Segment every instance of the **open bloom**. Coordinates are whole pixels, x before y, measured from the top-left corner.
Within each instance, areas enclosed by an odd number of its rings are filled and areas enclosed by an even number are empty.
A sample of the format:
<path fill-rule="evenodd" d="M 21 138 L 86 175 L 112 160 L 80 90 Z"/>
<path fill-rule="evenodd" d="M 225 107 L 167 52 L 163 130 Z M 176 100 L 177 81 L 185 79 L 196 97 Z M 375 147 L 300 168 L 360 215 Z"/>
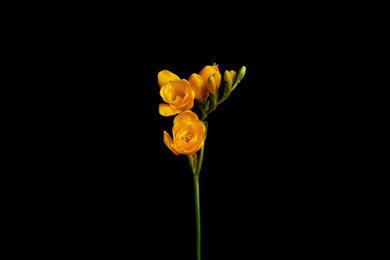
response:
<path fill-rule="evenodd" d="M 203 147 L 204 143 L 205 126 L 195 113 L 191 111 L 185 111 L 178 115 L 174 119 L 174 125 L 172 129 L 173 138 L 164 130 L 164 142 L 172 152 L 176 155 L 182 154 L 189 155 L 194 155 L 197 151 Z"/>
<path fill-rule="evenodd" d="M 158 81 L 160 88 L 160 94 L 163 99 L 166 103 L 161 103 L 159 106 L 159 113 L 164 116 L 169 116 L 177 114 L 192 108 L 194 104 L 195 93 L 191 87 L 191 85 L 186 79 L 181 79 L 176 75 L 166 70 L 162 70 L 158 75 Z"/>

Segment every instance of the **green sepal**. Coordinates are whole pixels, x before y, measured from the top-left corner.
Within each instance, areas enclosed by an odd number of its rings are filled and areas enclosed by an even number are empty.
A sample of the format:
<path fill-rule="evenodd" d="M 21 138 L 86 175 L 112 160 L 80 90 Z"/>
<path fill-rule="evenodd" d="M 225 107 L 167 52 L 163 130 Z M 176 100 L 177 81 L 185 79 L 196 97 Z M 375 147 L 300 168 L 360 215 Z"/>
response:
<path fill-rule="evenodd" d="M 206 112 L 209 111 L 210 107 L 210 101 L 209 99 L 205 105 L 205 110 Z"/>
<path fill-rule="evenodd" d="M 207 113 L 209 114 L 210 113 L 216 109 L 218 104 L 218 95 L 216 92 L 215 94 L 209 93 L 210 96 L 211 106 Z"/>

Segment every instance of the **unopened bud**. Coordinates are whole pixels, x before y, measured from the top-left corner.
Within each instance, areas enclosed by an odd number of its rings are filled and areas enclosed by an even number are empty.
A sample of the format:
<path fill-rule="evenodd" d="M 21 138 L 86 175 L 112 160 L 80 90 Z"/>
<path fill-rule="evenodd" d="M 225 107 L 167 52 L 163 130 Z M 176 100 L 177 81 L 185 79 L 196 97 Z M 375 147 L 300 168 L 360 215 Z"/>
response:
<path fill-rule="evenodd" d="M 240 82 L 245 75 L 246 71 L 246 67 L 244 66 L 242 66 L 238 73 L 235 84 L 233 85 L 232 90 L 234 90 Z"/>
<path fill-rule="evenodd" d="M 214 73 L 213 76 L 215 80 L 216 88 L 217 93 L 219 89 L 221 84 L 221 75 L 219 71 L 218 71 Z"/>
<path fill-rule="evenodd" d="M 228 95 L 228 92 L 230 92 L 232 87 L 232 80 L 230 72 L 226 70 L 224 74 L 224 78 L 225 90 L 225 95 Z"/>
<path fill-rule="evenodd" d="M 206 84 L 207 90 L 208 88 L 209 93 L 214 94 L 218 91 L 217 90 L 215 79 L 214 76 L 210 76 Z"/>
<path fill-rule="evenodd" d="M 224 74 L 224 80 L 225 82 L 229 82 L 232 81 L 231 75 L 229 71 L 226 70 Z"/>
<path fill-rule="evenodd" d="M 199 101 L 201 101 L 204 97 L 204 85 L 203 78 L 199 75 L 195 73 L 194 73 L 190 76 L 189 80 L 192 89 L 195 93 L 195 98 Z"/>
<path fill-rule="evenodd" d="M 232 84 L 234 84 L 236 79 L 237 73 L 233 70 L 231 70 L 230 73 L 232 80 Z"/>
<path fill-rule="evenodd" d="M 245 66 L 241 66 L 243 67 L 239 70 L 237 77 L 237 81 L 240 82 L 245 75 L 246 71 L 246 67 Z"/>

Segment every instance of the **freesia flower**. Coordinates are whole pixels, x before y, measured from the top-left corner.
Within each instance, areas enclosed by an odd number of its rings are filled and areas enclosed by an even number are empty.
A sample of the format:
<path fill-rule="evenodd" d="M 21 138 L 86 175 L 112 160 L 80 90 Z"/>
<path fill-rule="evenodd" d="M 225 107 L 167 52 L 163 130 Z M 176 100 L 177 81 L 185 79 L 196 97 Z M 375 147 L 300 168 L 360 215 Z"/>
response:
<path fill-rule="evenodd" d="M 201 91 L 203 94 L 204 83 L 196 75 L 191 75 L 190 82 L 184 79 L 180 79 L 177 75 L 167 70 L 164 70 L 158 73 L 158 83 L 160 87 L 160 94 L 163 99 L 166 103 L 161 103 L 159 106 L 159 113 L 164 116 L 169 116 L 177 114 L 192 108 L 194 105 L 194 99 Z"/>
<path fill-rule="evenodd" d="M 191 86 L 195 93 L 195 98 L 199 101 L 200 101 L 204 98 L 205 88 L 204 80 L 203 79 L 199 74 L 194 73 L 190 76 L 189 81 L 191 85 Z"/>
<path fill-rule="evenodd" d="M 169 116 L 177 114 L 173 121 L 172 136 L 163 130 L 163 140 L 167 147 L 176 155 L 182 154 L 188 156 L 188 164 L 194 179 L 195 205 L 196 227 L 196 259 L 201 260 L 201 222 L 199 192 L 199 178 L 202 167 L 205 147 L 204 145 L 208 130 L 208 122 L 204 121 L 208 115 L 219 107 L 221 103 L 227 99 L 231 93 L 238 85 L 246 73 L 246 67 L 243 65 L 237 74 L 234 70 L 224 72 L 224 91 L 221 99 L 218 91 L 221 84 L 221 76 L 217 64 L 213 63 L 213 66 L 205 66 L 198 74 L 194 73 L 189 77 L 188 81 L 184 79 L 180 79 L 177 75 L 167 70 L 163 70 L 158 73 L 158 83 L 160 87 L 160 95 L 166 103 L 159 104 L 159 113 L 164 116 Z M 199 108 L 200 116 L 191 111 L 196 97 Z M 196 153 L 200 150 L 199 154 Z"/>
<path fill-rule="evenodd" d="M 174 125 L 172 129 L 173 138 L 164 130 L 164 142 L 171 151 L 176 155 L 182 154 L 189 155 L 194 155 L 197 151 L 203 147 L 204 143 L 205 126 L 199 119 L 197 115 L 193 112 L 188 110 L 181 113 L 174 118 Z"/>

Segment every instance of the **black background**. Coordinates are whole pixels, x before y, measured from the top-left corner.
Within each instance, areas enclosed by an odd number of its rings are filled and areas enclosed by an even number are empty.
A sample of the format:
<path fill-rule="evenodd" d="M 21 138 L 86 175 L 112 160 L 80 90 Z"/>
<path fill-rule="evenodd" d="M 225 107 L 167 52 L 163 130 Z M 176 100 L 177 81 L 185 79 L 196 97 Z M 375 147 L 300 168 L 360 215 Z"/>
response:
<path fill-rule="evenodd" d="M 65 189 L 64 201 L 67 214 L 70 214 L 71 235 L 84 249 L 109 256 L 115 253 L 132 256 L 141 254 L 145 260 L 167 256 L 171 259 L 195 259 L 195 218 L 193 181 L 185 155 L 176 156 L 163 144 L 163 130 L 171 133 L 173 117 L 162 117 L 158 112 L 158 104 L 162 102 L 157 81 L 157 74 L 160 70 L 167 69 L 186 79 L 193 73 L 197 73 L 206 65 L 218 62 L 221 73 L 228 69 L 239 70 L 242 65 L 247 67 L 246 75 L 235 91 L 216 111 L 208 116 L 209 129 L 200 181 L 200 189 L 202 228 L 202 254 L 204 259 L 230 259 L 256 257 L 266 254 L 276 255 L 295 254 L 299 255 L 312 254 L 306 249 L 323 246 L 318 234 L 324 229 L 323 194 L 318 193 L 324 184 L 322 173 L 326 167 L 315 146 L 321 145 L 316 132 L 320 126 L 312 119 L 319 114 L 307 108 L 316 98 L 307 93 L 307 66 L 302 67 L 298 57 L 290 57 L 284 49 L 270 43 L 246 50 L 246 45 L 217 53 L 214 49 L 201 53 L 190 49 L 166 50 L 144 59 L 132 59 L 136 53 L 122 57 L 108 58 L 98 62 L 104 69 L 91 72 L 97 85 L 88 87 L 88 91 L 82 91 L 83 99 L 73 112 L 76 116 L 71 120 L 75 139 L 65 162 L 64 182 L 59 183 Z M 61 216 L 67 228 L 69 218 Z M 119 62 L 110 67 L 111 62 Z"/>
<path fill-rule="evenodd" d="M 208 116 L 209 128 L 200 180 L 200 191 L 202 226 L 202 259 L 251 259 L 267 255 L 273 257 L 292 255 L 311 258 L 329 253 L 336 246 L 327 236 L 334 240 L 333 225 L 339 211 L 326 211 L 340 186 L 328 187 L 328 183 L 336 178 L 332 173 L 332 161 L 340 159 L 326 149 L 332 145 L 331 135 L 336 129 L 327 125 L 326 107 L 322 106 L 327 96 L 327 81 L 323 74 L 329 67 L 317 63 L 324 57 L 324 51 L 316 45 L 316 39 L 310 36 L 311 46 L 305 35 L 285 24 L 252 28 L 249 32 L 242 31 L 242 26 L 251 22 L 248 17 L 216 34 L 206 35 L 194 30 L 172 32 L 158 26 L 148 29 L 149 34 L 131 31 L 127 33 L 111 27 L 102 35 L 100 29 L 92 36 L 70 37 L 65 48 L 55 49 L 52 59 L 61 61 L 60 73 L 52 75 L 50 97 L 42 107 L 42 123 L 47 127 L 36 126 L 41 138 L 35 142 L 43 150 L 31 164 L 42 173 L 26 179 L 39 183 L 34 190 L 36 196 L 26 199 L 32 211 L 26 210 L 33 220 L 25 226 L 44 236 L 41 245 L 53 249 L 52 256 L 73 255 L 81 248 L 84 256 L 96 255 L 114 259 L 119 255 L 132 259 L 195 259 L 195 218 L 193 180 L 184 155 L 176 156 L 163 144 L 163 130 L 171 133 L 173 117 L 162 117 L 158 112 L 158 104 L 162 102 L 157 81 L 157 72 L 166 69 L 185 79 L 214 62 L 218 64 L 222 75 L 225 70 L 239 70 L 243 65 L 248 69 L 245 77 L 227 100 Z"/>

